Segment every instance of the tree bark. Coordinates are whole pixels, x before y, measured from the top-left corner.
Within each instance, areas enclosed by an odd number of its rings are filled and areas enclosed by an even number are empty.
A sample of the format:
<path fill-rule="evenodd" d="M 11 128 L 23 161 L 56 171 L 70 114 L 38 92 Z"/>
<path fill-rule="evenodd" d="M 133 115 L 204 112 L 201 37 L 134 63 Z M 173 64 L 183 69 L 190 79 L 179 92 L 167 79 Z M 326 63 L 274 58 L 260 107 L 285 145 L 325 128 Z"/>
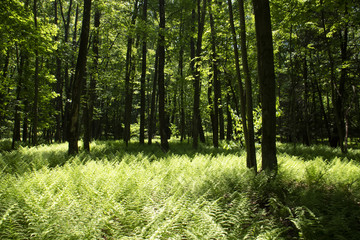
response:
<path fill-rule="evenodd" d="M 253 105 L 252 90 L 252 86 L 250 72 L 248 64 L 248 57 L 246 41 L 246 32 L 245 17 L 244 4 L 244 0 L 239 0 L 240 24 L 240 29 L 241 49 L 242 61 L 243 69 L 245 77 L 245 84 L 246 106 L 246 112 L 248 136 L 248 140 L 247 165 L 248 168 L 254 168 L 254 171 L 257 172 L 257 167 L 255 147 L 254 131 L 253 116 Z"/>
<path fill-rule="evenodd" d="M 20 118 L 20 112 L 19 114 L 20 108 L 20 96 L 22 89 L 23 80 L 24 74 L 24 66 L 25 58 L 24 53 L 21 53 L 19 59 L 17 60 L 18 64 L 17 71 L 18 69 L 18 79 L 16 89 L 16 99 L 14 113 L 14 123 L 13 132 L 12 145 L 12 149 L 15 149 L 15 143 L 20 140 L 20 125 L 21 127 Z"/>
<path fill-rule="evenodd" d="M 142 45 L 142 62 L 140 90 L 140 119 L 140 133 L 139 142 L 144 145 L 145 133 L 145 109 L 146 105 L 145 96 L 145 84 L 147 65 L 147 38 L 146 33 L 144 33 Z M 143 0 L 143 14 L 142 16 L 143 24 L 147 24 L 147 0 Z"/>
<path fill-rule="evenodd" d="M 276 171 L 277 167 L 276 146 L 276 99 L 275 90 L 276 84 L 275 84 L 274 61 L 272 39 L 271 22 L 269 0 L 253 0 L 254 11 L 255 15 L 255 22 L 256 34 L 257 48 L 258 76 L 260 85 L 260 89 L 262 109 L 262 166 L 263 170 Z"/>
<path fill-rule="evenodd" d="M 90 27 L 91 7 L 91 0 L 84 0 L 84 8 L 82 25 L 82 29 L 80 37 L 80 41 L 79 52 L 75 72 L 75 76 L 74 81 L 72 87 L 72 98 L 70 112 L 70 116 L 69 137 L 68 141 L 69 143 L 68 154 L 75 154 L 79 151 L 78 147 L 79 131 L 79 115 L 81 95 L 83 90 L 86 67 L 87 55 L 87 49 L 89 34 Z"/>
<path fill-rule="evenodd" d="M 130 142 L 131 135 L 131 131 L 130 127 L 131 123 L 132 101 L 133 95 L 133 81 L 132 76 L 133 64 L 132 48 L 134 41 L 133 37 L 129 34 L 127 38 L 127 52 L 126 56 L 125 79 L 125 105 L 124 124 L 125 125 L 124 132 L 124 140 L 127 147 L 129 140 Z M 136 0 L 134 4 L 134 8 L 131 22 L 131 26 L 134 26 L 136 21 L 138 5 L 138 0 Z"/>
<path fill-rule="evenodd" d="M 235 60 L 236 71 L 236 75 L 240 90 L 240 108 L 242 123 L 244 135 L 246 151 L 247 153 L 247 160 L 248 158 L 248 154 L 250 153 L 248 141 L 249 137 L 248 138 L 248 133 L 246 117 L 246 102 L 245 95 L 241 78 L 240 66 L 239 61 L 239 55 L 237 39 L 236 34 L 233 17 L 233 11 L 232 4 L 231 0 L 228 0 L 230 21 L 233 44 Z M 248 160 L 247 162 L 247 166 L 249 167 Z"/>
<path fill-rule="evenodd" d="M 85 102 L 84 117 L 84 150 L 90 151 L 90 143 L 93 137 L 93 115 L 96 96 L 96 87 L 98 75 L 99 55 L 99 45 L 100 41 L 99 37 L 99 32 L 100 20 L 101 14 L 98 6 L 95 7 L 94 22 L 94 34 L 92 44 L 92 50 L 94 55 L 92 59 L 93 63 L 92 68 L 90 75 L 90 83 L 86 93 L 85 92 L 86 104 Z"/>
<path fill-rule="evenodd" d="M 38 51 L 39 50 L 35 49 L 35 63 L 34 82 L 34 94 L 33 113 L 33 135 L 32 142 L 33 146 L 38 144 L 38 140 L 37 136 L 38 132 L 38 109 L 39 89 L 39 58 Z M 38 27 L 37 20 L 37 0 L 34 0 L 33 10 L 34 18 L 34 23 L 36 29 Z"/>
<path fill-rule="evenodd" d="M 159 103 L 159 120 L 160 126 L 159 126 L 161 141 L 161 147 L 164 152 L 167 152 L 169 149 L 167 129 L 168 127 L 166 119 L 165 102 L 165 87 L 164 80 L 165 74 L 164 76 L 165 60 L 165 0 L 159 0 L 159 13 L 160 17 L 159 30 L 159 68 L 158 75 Z"/>
<path fill-rule="evenodd" d="M 61 73 L 62 69 L 62 66 L 60 56 L 60 49 L 56 50 L 56 70 L 55 74 L 56 78 L 56 86 L 55 91 L 57 94 L 57 96 L 54 101 L 56 113 L 55 117 L 56 121 L 55 137 L 55 141 L 57 142 L 61 142 L 62 138 L 62 130 L 61 126 L 62 118 L 62 110 L 63 106 L 62 103 L 63 81 Z M 54 23 L 57 27 L 58 25 L 58 1 L 54 1 L 54 14 L 55 12 Z M 59 35 L 55 35 L 55 41 L 59 41 Z"/>
<path fill-rule="evenodd" d="M 216 33 L 214 21 L 212 11 L 212 7 L 211 0 L 209 0 L 209 14 L 210 18 L 211 38 L 212 60 L 212 71 L 213 69 L 212 77 L 213 79 L 212 84 L 214 87 L 214 94 L 213 107 L 212 116 L 213 138 L 213 146 L 218 149 L 219 143 L 219 100 L 221 97 L 220 86 L 220 82 L 218 78 L 218 65 L 217 61 L 216 42 Z"/>
<path fill-rule="evenodd" d="M 184 64 L 183 65 L 184 52 L 183 45 L 181 45 L 179 55 L 179 75 L 181 87 L 180 92 L 180 139 L 181 143 L 186 137 L 185 128 L 185 115 L 184 90 L 185 84 L 183 72 Z M 183 20 L 181 17 L 180 37 L 179 37 L 181 42 L 183 39 Z"/>
<path fill-rule="evenodd" d="M 154 74 L 152 91 L 151 100 L 151 107 L 149 120 L 148 127 L 148 143 L 149 145 L 152 144 L 152 140 L 155 129 L 154 122 L 155 124 L 156 105 L 156 101 L 158 76 L 158 72 L 159 52 L 159 47 L 158 45 L 156 52 L 154 68 L 155 72 Z"/>
<path fill-rule="evenodd" d="M 200 102 L 200 95 L 201 91 L 200 80 L 200 64 L 201 60 L 200 60 L 202 49 L 202 39 L 203 35 L 205 18 L 206 8 L 206 0 L 203 0 L 202 10 L 201 7 L 201 0 L 197 0 L 198 18 L 198 26 L 197 41 L 195 55 L 195 59 L 192 59 L 192 61 L 196 62 L 193 73 L 194 73 L 194 92 L 193 115 L 193 148 L 197 149 L 198 145 L 198 141 L 200 130 L 201 125 L 200 118 L 200 108 L 199 110 Z M 193 14 L 194 16 L 194 11 Z"/>

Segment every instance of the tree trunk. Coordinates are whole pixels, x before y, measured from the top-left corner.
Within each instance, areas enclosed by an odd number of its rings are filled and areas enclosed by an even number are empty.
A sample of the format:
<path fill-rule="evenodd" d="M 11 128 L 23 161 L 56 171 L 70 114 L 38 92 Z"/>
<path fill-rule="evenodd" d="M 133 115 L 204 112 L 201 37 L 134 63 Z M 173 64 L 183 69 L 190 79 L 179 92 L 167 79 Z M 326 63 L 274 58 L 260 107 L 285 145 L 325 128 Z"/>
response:
<path fill-rule="evenodd" d="M 93 59 L 93 63 L 92 70 L 90 74 L 90 83 L 87 91 L 85 96 L 87 101 L 85 105 L 84 114 L 84 149 L 90 152 L 90 142 L 93 137 L 93 116 L 94 108 L 96 97 L 96 87 L 98 75 L 99 45 L 100 42 L 99 37 L 99 32 L 100 20 L 101 14 L 98 5 L 95 9 L 94 20 L 94 27 L 95 27 L 93 40 L 92 45 L 93 55 L 94 53 Z"/>
<path fill-rule="evenodd" d="M 206 0 L 203 0 L 202 10 L 201 7 L 201 0 L 197 0 L 198 18 L 198 25 L 197 42 L 196 46 L 195 59 L 192 59 L 192 61 L 196 61 L 194 72 L 194 92 L 193 115 L 193 148 L 197 149 L 198 145 L 198 141 L 201 124 L 200 119 L 200 108 L 199 110 L 200 102 L 200 95 L 201 91 L 200 80 L 200 60 L 202 49 L 202 39 L 203 35 L 205 18 L 206 8 Z M 193 14 L 194 16 L 194 11 Z"/>
<path fill-rule="evenodd" d="M 68 61 L 65 61 L 64 72 L 64 80 L 62 88 L 65 86 L 65 98 L 66 98 L 64 110 L 62 109 L 61 108 L 62 114 L 62 141 L 67 141 L 68 139 L 69 133 L 70 111 L 70 101 L 67 100 L 71 99 L 71 83 L 69 77 L 69 65 Z M 64 30 L 64 43 L 67 44 L 69 43 L 69 37 L 71 18 L 71 13 L 73 2 L 73 0 L 70 0 L 69 3 L 68 10 L 65 19 L 65 15 L 63 11 L 62 2 L 63 1 L 59 0 L 60 10 L 61 15 L 63 20 Z M 78 8 L 76 9 L 75 30 L 77 26 Z M 60 91 L 63 92 L 63 90 Z"/>
<path fill-rule="evenodd" d="M 140 100 L 140 133 L 139 142 L 144 145 L 145 133 L 145 109 L 146 105 L 145 96 L 145 84 L 146 74 L 147 64 L 146 66 L 147 60 L 147 37 L 145 33 L 144 33 L 142 45 L 142 66 L 141 73 Z M 146 24 L 147 22 L 147 0 L 143 0 L 143 13 L 142 17 L 143 19 L 143 23 Z"/>
<path fill-rule="evenodd" d="M 303 142 L 308 146 L 310 146 L 311 140 L 310 136 L 309 123 L 309 109 L 308 105 L 309 92 L 308 87 L 309 89 L 308 82 L 308 74 L 307 59 L 305 55 L 303 67 L 304 89 L 304 121 Z"/>
<path fill-rule="evenodd" d="M 262 166 L 263 170 L 276 171 L 277 167 L 276 148 L 276 99 L 275 90 L 276 84 L 275 84 L 274 61 L 272 39 L 271 22 L 269 0 L 253 0 L 255 18 L 255 22 L 257 46 L 258 74 L 260 89 L 262 108 Z"/>
<path fill-rule="evenodd" d="M 231 112 L 230 110 L 231 106 L 230 102 L 231 102 L 230 94 L 231 93 L 227 92 L 227 135 L 226 139 L 227 141 L 231 141 L 233 139 L 232 134 L 233 136 L 233 126 Z"/>
<path fill-rule="evenodd" d="M 125 127 L 124 132 L 124 140 L 127 147 L 129 140 L 130 142 L 131 135 L 131 131 L 130 127 L 131 123 L 132 101 L 133 95 L 133 81 L 132 76 L 133 64 L 132 48 L 134 40 L 132 36 L 128 34 L 127 41 L 127 52 L 126 56 L 125 79 L 125 106 L 124 123 Z M 134 4 L 134 8 L 131 22 L 131 26 L 134 26 L 136 21 L 138 5 L 138 0 L 136 0 Z"/>
<path fill-rule="evenodd" d="M 342 68 L 341 74 L 339 88 L 336 83 L 335 62 L 327 36 L 327 29 L 326 29 L 324 12 L 322 9 L 321 14 L 321 22 L 323 30 L 323 39 L 325 40 L 327 52 L 329 58 L 331 78 L 332 99 L 334 110 L 336 128 L 336 132 L 338 136 L 341 150 L 344 154 L 348 150 L 344 147 L 345 127 L 344 118 L 344 114 L 342 100 L 344 93 L 344 86 L 346 75 Z M 342 62 L 346 58 L 347 38 L 347 26 L 344 32 L 345 32 L 346 40 L 346 45 L 341 40 L 341 45 L 340 49 Z M 323 6 L 323 0 L 320 0 L 320 5 Z M 330 140 L 331 142 L 334 140 Z"/>
<path fill-rule="evenodd" d="M 233 44 L 235 60 L 236 71 L 236 75 L 240 90 L 240 108 L 242 123 L 245 141 L 245 145 L 247 154 L 247 158 L 248 160 L 248 154 L 250 154 L 248 139 L 249 139 L 248 134 L 247 124 L 246 117 L 246 102 L 245 95 L 241 78 L 239 59 L 238 45 L 237 40 L 236 34 L 233 17 L 233 11 L 232 4 L 231 0 L 228 0 L 230 21 Z M 247 160 L 247 166 L 249 167 L 249 163 Z"/>
<path fill-rule="evenodd" d="M 55 141 L 57 142 L 61 142 L 62 136 L 62 130 L 61 126 L 62 118 L 62 110 L 63 106 L 62 103 L 63 81 L 61 72 L 62 70 L 62 66 L 60 56 L 60 52 L 59 48 L 56 52 L 56 70 L 55 74 L 56 78 L 56 87 L 55 92 L 57 93 L 57 97 L 56 97 L 54 102 L 55 104 L 56 115 L 55 116 L 56 122 L 55 137 Z M 54 12 L 55 14 L 54 23 L 57 27 L 58 25 L 58 4 L 57 6 L 58 1 L 54 1 Z M 59 35 L 55 35 L 55 41 L 59 41 Z"/>
<path fill-rule="evenodd" d="M 253 119 L 253 107 L 252 90 L 252 86 L 250 72 L 248 64 L 248 58 L 246 40 L 246 28 L 245 21 L 244 2 L 243 0 L 239 0 L 240 24 L 241 50 L 243 70 L 244 72 L 245 78 L 246 112 L 248 136 L 248 140 L 247 165 L 248 168 L 254 168 L 254 171 L 257 172 L 256 154 L 255 149 L 254 128 Z"/>
<path fill-rule="evenodd" d="M 39 85 L 39 58 L 38 51 L 36 48 L 35 53 L 35 63 L 34 82 L 34 94 L 33 113 L 33 138 L 32 142 L 33 146 L 38 144 L 38 140 L 37 136 L 38 132 L 38 113 Z M 38 25 L 37 22 L 37 0 L 34 0 L 33 10 L 35 27 L 36 29 Z"/>
<path fill-rule="evenodd" d="M 148 143 L 149 145 L 152 144 L 152 140 L 154 132 L 155 132 L 155 128 L 154 123 L 155 125 L 156 104 L 157 86 L 158 76 L 158 72 L 159 52 L 159 45 L 157 48 L 155 59 L 155 64 L 154 68 L 155 72 L 154 75 L 152 92 L 151 99 L 151 108 L 148 126 Z"/>
<path fill-rule="evenodd" d="M 91 0 L 84 0 L 84 8 L 82 25 L 82 29 L 80 37 L 80 41 L 79 52 L 75 72 L 75 76 L 72 88 L 72 99 L 70 113 L 69 140 L 68 138 L 69 145 L 68 154 L 74 154 L 78 153 L 79 126 L 79 115 L 81 95 L 83 90 L 85 73 L 86 69 L 87 53 L 87 49 L 89 34 L 90 27 L 91 7 Z"/>
<path fill-rule="evenodd" d="M 185 130 L 185 112 L 184 93 L 184 82 L 185 84 L 183 73 L 183 59 L 184 51 L 182 45 L 180 50 L 179 57 L 179 69 L 181 89 L 180 90 L 180 139 L 181 143 L 186 137 Z M 180 39 L 182 39 L 182 29 L 180 32 Z"/>
<path fill-rule="evenodd" d="M 209 14 L 210 18 L 211 36 L 212 61 L 212 67 L 213 73 L 212 77 L 213 79 L 212 84 L 214 87 L 214 96 L 213 107 L 212 116 L 213 138 L 213 144 L 215 148 L 218 148 L 219 144 L 219 100 L 221 97 L 220 87 L 220 83 L 218 77 L 218 72 L 216 46 L 216 33 L 212 11 L 212 7 L 211 0 L 209 0 Z"/>
<path fill-rule="evenodd" d="M 165 0 L 159 0 L 159 12 L 160 18 L 159 29 L 160 27 L 159 34 L 159 67 L 158 74 L 159 80 L 158 78 L 159 98 L 159 121 L 160 125 L 159 126 L 161 141 L 161 147 L 164 152 L 167 152 L 169 149 L 167 129 L 168 127 L 166 119 L 165 104 L 166 99 L 165 98 L 164 70 L 165 66 Z"/>

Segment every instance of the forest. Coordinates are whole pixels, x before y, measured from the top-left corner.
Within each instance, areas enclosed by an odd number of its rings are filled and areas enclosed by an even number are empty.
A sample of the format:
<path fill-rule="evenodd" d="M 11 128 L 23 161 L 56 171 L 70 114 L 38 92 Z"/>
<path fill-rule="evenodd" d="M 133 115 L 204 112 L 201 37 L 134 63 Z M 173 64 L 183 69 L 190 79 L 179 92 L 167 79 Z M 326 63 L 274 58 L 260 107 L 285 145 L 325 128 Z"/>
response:
<path fill-rule="evenodd" d="M 355 0 L 57 0 L 1 0 L 0 5 L 0 239 L 360 239 L 360 218 L 360 4 Z"/>

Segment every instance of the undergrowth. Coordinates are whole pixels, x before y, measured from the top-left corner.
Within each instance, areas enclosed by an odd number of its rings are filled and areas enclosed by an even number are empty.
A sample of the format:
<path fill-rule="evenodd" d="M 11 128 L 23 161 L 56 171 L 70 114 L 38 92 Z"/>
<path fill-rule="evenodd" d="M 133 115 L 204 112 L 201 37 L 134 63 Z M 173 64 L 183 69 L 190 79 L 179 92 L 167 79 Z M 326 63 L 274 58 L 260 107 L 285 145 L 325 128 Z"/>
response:
<path fill-rule="evenodd" d="M 131 143 L 127 149 L 122 142 L 92 142 L 91 153 L 83 152 L 76 156 L 70 157 L 66 154 L 67 144 L 46 145 L 31 148 L 21 147 L 14 151 L 4 151 L 0 153 L 0 239 L 360 239 L 360 168 L 356 150 L 352 150 L 350 155 L 342 155 L 334 150 L 321 146 L 310 148 L 299 146 L 294 150 L 292 145 L 278 145 L 278 155 L 279 167 L 276 178 L 271 178 L 264 173 L 255 174 L 246 168 L 244 152 L 238 148 L 216 149 L 203 144 L 198 151 L 190 150 L 191 146 L 184 143 L 170 142 L 171 152 L 164 154 L 156 144 L 150 146 Z"/>

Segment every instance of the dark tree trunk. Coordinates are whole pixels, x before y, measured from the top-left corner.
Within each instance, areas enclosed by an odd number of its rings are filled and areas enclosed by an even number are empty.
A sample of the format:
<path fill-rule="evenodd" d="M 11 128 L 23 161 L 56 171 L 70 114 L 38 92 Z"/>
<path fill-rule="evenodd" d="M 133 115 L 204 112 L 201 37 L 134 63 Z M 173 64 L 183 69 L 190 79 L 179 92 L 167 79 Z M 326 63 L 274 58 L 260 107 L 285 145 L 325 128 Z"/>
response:
<path fill-rule="evenodd" d="M 70 103 L 71 95 L 71 85 L 69 77 L 69 66 L 68 61 L 65 62 L 64 71 L 64 76 L 62 89 L 65 85 L 65 98 L 66 98 L 64 110 L 62 108 L 61 111 L 63 111 L 61 115 L 62 117 L 62 141 L 67 141 L 68 139 L 69 132 L 70 110 Z M 71 18 L 71 13 L 73 2 L 73 0 L 70 0 L 69 3 L 68 10 L 66 14 L 66 18 L 62 6 L 62 2 L 63 1 L 59 0 L 60 10 L 60 11 L 64 26 L 64 41 L 66 45 L 69 41 L 69 37 Z M 78 7 L 76 10 L 75 28 L 76 30 L 77 25 Z M 63 92 L 63 89 L 60 91 Z"/>
<path fill-rule="evenodd" d="M 341 70 L 338 91 L 336 91 L 336 105 L 335 109 L 336 113 L 338 133 L 339 134 L 341 151 L 346 154 L 348 150 L 347 147 L 347 135 L 348 125 L 344 123 L 348 122 L 346 118 L 346 113 L 344 105 L 345 96 L 346 96 L 345 90 L 345 86 L 348 76 L 348 70 L 346 67 L 342 67 Z M 344 66 L 348 60 L 348 52 L 347 48 L 348 44 L 348 24 L 346 24 L 343 30 L 339 34 L 340 42 L 341 62 Z M 345 2 L 345 15 L 348 15 L 347 5 Z"/>
<path fill-rule="evenodd" d="M 326 44 L 327 53 L 329 59 L 331 79 L 332 99 L 334 110 L 336 130 L 335 136 L 331 136 L 330 145 L 337 146 L 333 142 L 338 138 L 341 150 L 345 154 L 346 150 L 344 146 L 344 127 L 343 108 L 342 99 L 344 91 L 344 87 L 346 73 L 345 76 L 342 68 L 341 74 L 339 88 L 336 83 L 335 62 L 331 49 L 329 41 L 327 37 L 327 29 L 326 29 L 324 12 L 322 9 L 321 14 L 321 22 L 323 30 L 323 38 Z M 346 60 L 346 45 L 343 45 L 342 40 L 340 49 L 342 62 L 344 58 L 344 55 Z M 323 6 L 323 0 L 320 0 L 320 5 Z M 345 33 L 347 39 L 347 29 L 345 29 L 346 35 Z"/>
<path fill-rule="evenodd" d="M 131 136 L 131 131 L 130 127 L 131 123 L 132 101 L 133 97 L 133 81 L 132 77 L 133 63 L 132 48 L 134 40 L 132 36 L 128 34 L 127 41 L 127 52 L 126 56 L 125 79 L 125 110 L 126 114 L 124 114 L 124 126 L 125 124 L 124 133 L 124 140 L 127 146 L 130 140 Z M 131 23 L 132 26 L 134 26 L 136 21 L 138 5 L 138 0 L 136 0 L 134 4 L 134 8 Z"/>
<path fill-rule="evenodd" d="M 236 75 L 239 86 L 240 92 L 240 108 L 242 123 L 244 135 L 246 151 L 247 153 L 247 159 L 250 152 L 249 147 L 248 138 L 249 140 L 248 133 L 246 117 L 246 102 L 245 95 L 241 78 L 240 66 L 239 61 L 239 56 L 237 39 L 236 34 L 233 17 L 233 11 L 232 4 L 231 0 L 228 0 L 230 21 L 233 44 L 235 60 L 236 71 Z M 247 162 L 247 166 L 249 167 L 249 162 Z"/>
<path fill-rule="evenodd" d="M 6 52 L 5 61 L 3 68 L 2 77 L 0 84 L 5 88 L 8 88 L 6 82 L 5 84 L 5 79 L 6 79 L 8 74 L 8 70 L 10 58 L 10 52 L 9 48 Z M 3 126 L 5 118 L 6 107 L 5 103 L 6 101 L 4 92 L 0 91 L 0 126 Z M 0 139 L 2 139 L 2 134 L 0 131 Z"/>
<path fill-rule="evenodd" d="M 230 109 L 231 107 L 231 103 L 230 105 L 231 99 L 230 94 L 231 93 L 227 92 L 227 134 L 226 139 L 227 141 L 231 141 L 233 139 L 232 134 L 233 136 L 233 126 L 231 113 Z"/>
<path fill-rule="evenodd" d="M 216 33 L 214 21 L 212 11 L 212 7 L 211 0 L 209 0 L 209 14 L 210 18 L 211 36 L 212 61 L 212 69 L 213 71 L 212 76 L 213 80 L 211 85 L 215 86 L 214 87 L 214 94 L 213 109 L 211 119 L 212 117 L 213 139 L 213 144 L 215 148 L 218 148 L 219 144 L 219 100 L 221 97 L 220 86 L 220 82 L 218 78 L 218 65 L 217 60 L 216 43 L 217 45 L 216 38 Z"/>
<path fill-rule="evenodd" d="M 252 86 L 250 72 L 248 64 L 248 58 L 246 42 L 246 32 L 245 17 L 244 4 L 244 0 L 239 0 L 240 24 L 241 49 L 242 61 L 243 69 L 245 77 L 246 112 L 248 136 L 247 166 L 249 168 L 254 168 L 254 171 L 257 172 L 257 167 L 255 147 L 254 131 L 253 116 L 253 107 L 252 90 Z"/>
<path fill-rule="evenodd" d="M 309 92 L 308 87 L 309 89 L 308 82 L 308 73 L 307 60 L 305 55 L 303 67 L 304 89 L 304 122 L 303 141 L 305 145 L 309 146 L 311 142 L 311 139 L 309 127 L 309 110 L 308 105 Z"/>
<path fill-rule="evenodd" d="M 155 130 L 155 124 L 156 104 L 157 86 L 158 76 L 158 72 L 159 52 L 159 45 L 157 48 L 155 59 L 155 64 L 154 68 L 155 72 L 154 75 L 152 92 L 151 99 L 151 108 L 148 126 L 148 144 L 152 144 L 152 140 Z"/>
<path fill-rule="evenodd" d="M 142 62 L 140 90 L 140 119 L 140 133 L 139 142 L 144 145 L 145 133 L 145 110 L 146 106 L 145 93 L 145 81 L 146 77 L 147 61 L 147 37 L 144 32 L 142 47 Z M 143 0 L 143 14 L 142 16 L 144 24 L 148 23 L 147 22 L 147 0 Z"/>
<path fill-rule="evenodd" d="M 168 137 L 167 131 L 168 125 L 167 120 L 166 122 L 165 101 L 166 101 L 165 96 L 164 72 L 165 64 L 165 0 L 159 0 L 159 9 L 160 21 L 159 25 L 160 29 L 159 34 L 159 69 L 158 73 L 159 77 L 158 81 L 159 95 L 159 124 L 162 150 L 166 152 L 169 150 Z"/>
<path fill-rule="evenodd" d="M 276 85 L 275 82 L 274 63 L 272 39 L 271 22 L 269 0 L 253 0 L 255 18 L 255 22 L 257 46 L 258 74 L 260 89 L 262 108 L 262 169 L 272 171 L 277 169 L 276 144 L 276 100 L 275 89 Z"/>
<path fill-rule="evenodd" d="M 28 102 L 26 99 L 24 102 L 24 107 L 25 113 L 23 121 L 23 131 L 22 140 L 25 144 L 27 142 L 28 138 L 28 115 L 27 113 L 29 112 L 28 108 L 29 110 Z"/>
<path fill-rule="evenodd" d="M 218 100 L 219 109 L 218 107 L 219 121 L 219 138 L 220 140 L 224 140 L 225 138 L 225 126 L 224 115 L 224 111 L 222 105 L 222 99 L 221 94 L 222 96 L 221 84 L 219 80 L 218 90 L 217 90 L 220 94 Z"/>
<path fill-rule="evenodd" d="M 185 112 L 184 93 L 184 84 L 183 67 L 183 59 L 184 51 L 182 45 L 180 50 L 179 57 L 179 67 L 181 87 L 180 92 L 180 139 L 181 143 L 186 137 L 185 128 Z M 182 39 L 182 31 L 181 29 L 180 34 L 181 34 L 180 39 Z"/>
<path fill-rule="evenodd" d="M 60 50 L 56 50 L 56 70 L 55 74 L 56 78 L 56 87 L 55 92 L 57 93 L 57 97 L 55 99 L 55 105 L 56 113 L 55 117 L 56 121 L 55 138 L 56 143 L 57 142 L 61 142 L 62 138 L 62 130 L 61 126 L 62 118 L 62 110 L 63 106 L 62 101 L 63 83 L 62 74 L 61 76 L 62 66 L 60 56 Z M 54 1 L 54 12 L 55 14 L 54 23 L 57 27 L 58 23 L 58 1 Z M 58 34 L 55 38 L 55 42 L 59 40 L 59 35 Z"/>
<path fill-rule="evenodd" d="M 35 53 L 35 63 L 34 82 L 34 94 L 33 113 L 33 137 L 32 142 L 33 146 L 38 144 L 38 140 L 37 136 L 38 132 L 38 109 L 39 89 L 39 58 L 38 51 L 36 48 Z M 35 27 L 36 29 L 38 25 L 37 22 L 37 0 L 34 0 L 33 10 Z"/>
<path fill-rule="evenodd" d="M 91 7 L 91 0 L 84 0 L 84 8 L 82 25 L 82 29 L 80 37 L 80 41 L 79 52 L 75 72 L 75 76 L 74 81 L 72 87 L 72 99 L 70 113 L 69 140 L 68 138 L 69 145 L 68 154 L 74 154 L 78 153 L 79 126 L 79 117 L 80 103 L 81 95 L 83 91 L 85 74 L 86 69 L 87 53 L 87 49 L 89 34 L 90 27 Z"/>
<path fill-rule="evenodd" d="M 96 86 L 98 74 L 99 46 L 100 41 L 99 38 L 99 32 L 100 20 L 101 14 L 98 6 L 96 6 L 94 17 L 94 27 L 95 27 L 92 45 L 93 55 L 94 53 L 93 59 L 93 63 L 92 70 L 90 74 L 90 83 L 86 93 L 85 92 L 85 97 L 87 101 L 85 104 L 84 115 L 84 150 L 90 151 L 90 142 L 93 137 L 92 128 L 93 130 L 93 117 L 94 107 L 96 96 Z"/>
<path fill-rule="evenodd" d="M 196 61 L 194 72 L 194 92 L 193 115 L 193 148 L 197 149 L 198 145 L 198 141 L 200 130 L 201 132 L 200 111 L 199 107 L 200 105 L 200 95 L 201 91 L 200 78 L 200 60 L 202 49 L 202 40 L 204 28 L 206 9 L 206 0 L 203 0 L 202 10 L 201 7 L 201 0 L 197 0 L 198 20 L 198 25 L 197 42 L 196 46 L 195 59 L 192 59 L 192 61 Z"/>
<path fill-rule="evenodd" d="M 20 118 L 20 112 L 19 114 L 20 108 L 20 100 L 21 102 L 20 96 L 22 89 L 23 80 L 24 76 L 24 69 L 25 61 L 27 61 L 27 58 L 26 58 L 24 53 L 22 51 L 21 53 L 17 60 L 18 66 L 17 65 L 18 75 L 18 79 L 16 89 L 16 99 L 14 113 L 14 125 L 13 132 L 12 145 L 12 149 L 16 148 L 15 147 L 15 143 L 16 141 L 20 141 L 20 125 L 21 127 Z"/>

